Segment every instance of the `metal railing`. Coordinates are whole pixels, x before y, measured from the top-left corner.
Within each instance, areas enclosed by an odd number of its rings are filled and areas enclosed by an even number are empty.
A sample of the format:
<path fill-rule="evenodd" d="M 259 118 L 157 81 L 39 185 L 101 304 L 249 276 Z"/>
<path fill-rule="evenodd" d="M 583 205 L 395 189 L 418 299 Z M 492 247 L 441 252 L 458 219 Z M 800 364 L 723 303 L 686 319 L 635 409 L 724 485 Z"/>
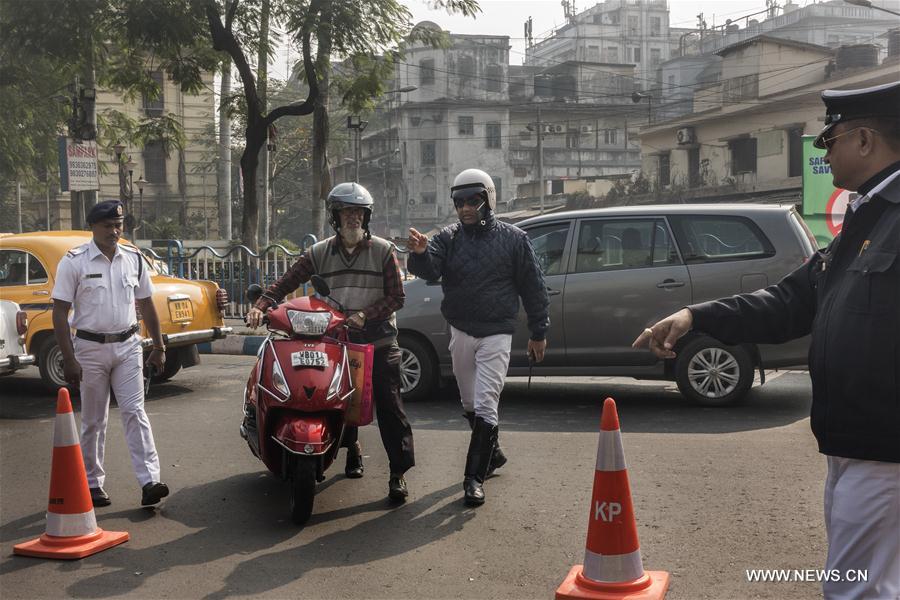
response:
<path fill-rule="evenodd" d="M 228 293 L 229 302 L 225 310 L 226 318 L 241 318 L 251 306 L 246 298 L 246 288 L 255 282 L 264 288 L 276 281 L 296 260 L 303 252 L 293 252 L 278 244 L 269 246 L 257 254 L 243 245 L 235 246 L 221 253 L 210 246 L 201 246 L 186 252 L 180 240 L 166 240 L 165 253 L 161 255 L 151 248 L 142 248 L 143 253 L 154 263 L 154 267 L 173 276 L 194 280 L 200 279 L 214 281 Z M 318 238 L 308 233 L 302 240 L 303 251 L 315 243 Z M 307 294 L 307 284 L 302 287 L 302 294 Z"/>

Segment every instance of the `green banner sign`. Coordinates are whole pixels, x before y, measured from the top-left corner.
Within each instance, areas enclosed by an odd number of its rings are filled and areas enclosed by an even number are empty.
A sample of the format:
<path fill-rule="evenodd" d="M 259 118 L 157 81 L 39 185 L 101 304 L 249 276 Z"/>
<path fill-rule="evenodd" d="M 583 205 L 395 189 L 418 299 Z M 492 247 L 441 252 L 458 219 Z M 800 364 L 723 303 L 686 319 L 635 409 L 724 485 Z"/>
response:
<path fill-rule="evenodd" d="M 856 194 L 834 187 L 830 166 L 824 160 L 826 151 L 813 147 L 814 135 L 803 136 L 803 192 L 802 215 L 818 241 L 820 247 L 825 247 L 840 230 L 849 199 Z"/>

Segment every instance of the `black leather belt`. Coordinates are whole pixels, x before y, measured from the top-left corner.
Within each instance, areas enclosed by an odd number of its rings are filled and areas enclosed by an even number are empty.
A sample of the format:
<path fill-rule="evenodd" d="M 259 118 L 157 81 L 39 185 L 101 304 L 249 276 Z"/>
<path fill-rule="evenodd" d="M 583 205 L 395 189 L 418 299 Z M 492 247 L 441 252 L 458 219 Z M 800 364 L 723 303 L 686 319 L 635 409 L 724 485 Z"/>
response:
<path fill-rule="evenodd" d="M 96 333 L 84 330 L 76 330 L 75 337 L 99 343 L 109 343 L 122 342 L 127 340 L 135 334 L 139 329 L 139 325 L 135 324 L 128 330 L 118 333 L 112 333 L 106 334 Z"/>

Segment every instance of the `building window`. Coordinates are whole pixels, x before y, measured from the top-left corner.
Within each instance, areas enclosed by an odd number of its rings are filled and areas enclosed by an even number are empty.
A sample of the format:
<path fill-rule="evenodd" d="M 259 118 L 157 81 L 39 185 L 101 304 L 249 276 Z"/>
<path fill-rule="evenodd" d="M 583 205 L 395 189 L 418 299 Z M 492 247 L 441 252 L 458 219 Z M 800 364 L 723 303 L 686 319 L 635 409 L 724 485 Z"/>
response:
<path fill-rule="evenodd" d="M 661 17 L 649 17 L 650 27 L 650 35 L 653 37 L 661 37 Z"/>
<path fill-rule="evenodd" d="M 700 151 L 699 147 L 688 149 L 688 164 L 689 186 L 692 187 L 696 187 L 701 184 L 700 171 Z"/>
<path fill-rule="evenodd" d="M 523 178 L 527 177 L 528 173 L 527 169 L 524 167 L 514 167 L 514 177 L 519 178 Z"/>
<path fill-rule="evenodd" d="M 475 68 L 475 61 L 473 57 L 469 56 L 463 56 L 459 58 L 458 68 L 458 72 L 460 80 L 467 80 L 474 77 L 476 75 Z"/>
<path fill-rule="evenodd" d="M 608 145 L 612 145 L 617 144 L 617 129 L 607 129 L 603 131 L 604 135 L 604 143 Z"/>
<path fill-rule="evenodd" d="M 502 74 L 502 67 L 498 65 L 490 65 L 485 68 L 485 87 L 488 92 L 501 92 Z"/>
<path fill-rule="evenodd" d="M 421 162 L 423 166 L 434 166 L 436 163 L 436 150 L 434 141 L 421 141 Z"/>
<path fill-rule="evenodd" d="M 146 144 L 143 151 L 144 167 L 146 180 L 150 183 L 159 184 L 167 183 L 166 164 L 166 156 L 165 149 L 162 142 L 158 141 L 153 141 Z"/>
<path fill-rule="evenodd" d="M 755 173 L 757 170 L 757 139 L 748 137 L 729 141 L 728 144 L 731 155 L 731 175 L 738 175 L 744 173 Z"/>
<path fill-rule="evenodd" d="M 600 62 L 600 46 L 588 46 L 587 51 L 587 61 L 592 62 Z"/>
<path fill-rule="evenodd" d="M 490 176 L 494 184 L 495 190 L 495 198 L 498 202 L 502 200 L 502 178 L 497 176 Z"/>
<path fill-rule="evenodd" d="M 163 73 L 159 71 L 154 71 L 151 76 L 158 90 L 158 96 L 154 98 L 150 98 L 145 93 L 143 96 L 143 106 L 146 116 L 153 117 L 158 117 L 163 115 L 164 109 L 164 80 Z"/>
<path fill-rule="evenodd" d="M 605 62 L 612 63 L 619 63 L 618 46 L 610 46 L 605 49 Z"/>
<path fill-rule="evenodd" d="M 668 152 L 658 155 L 658 167 L 659 186 L 662 187 L 670 185 L 670 153 Z"/>
<path fill-rule="evenodd" d="M 669 75 L 668 78 L 668 86 L 671 92 L 675 87 L 675 75 Z"/>
<path fill-rule="evenodd" d="M 434 64 L 434 59 L 420 59 L 419 66 L 420 70 L 419 75 L 420 85 L 431 85 L 435 83 Z"/>
<path fill-rule="evenodd" d="M 637 34 L 639 30 L 639 15 L 628 15 L 627 20 L 629 33 L 633 35 Z"/>
<path fill-rule="evenodd" d="M 458 116 L 458 133 L 461 135 L 474 135 L 474 118 L 471 116 Z"/>
<path fill-rule="evenodd" d="M 428 204 L 432 205 L 436 203 L 436 192 L 423 192 L 421 195 L 422 204 Z"/>
<path fill-rule="evenodd" d="M 660 64 L 661 60 L 661 50 L 657 48 L 650 48 L 650 63 L 651 67 L 656 67 Z"/>
<path fill-rule="evenodd" d="M 502 147 L 501 138 L 501 127 L 499 123 L 486 123 L 486 147 L 490 149 L 499 149 Z"/>

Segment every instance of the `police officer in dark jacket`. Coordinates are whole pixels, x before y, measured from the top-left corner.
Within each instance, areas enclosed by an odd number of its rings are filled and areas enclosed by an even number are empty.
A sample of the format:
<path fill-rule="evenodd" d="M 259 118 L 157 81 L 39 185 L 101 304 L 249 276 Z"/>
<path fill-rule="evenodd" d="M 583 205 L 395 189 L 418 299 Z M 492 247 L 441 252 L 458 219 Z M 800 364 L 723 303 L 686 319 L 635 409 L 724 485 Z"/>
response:
<path fill-rule="evenodd" d="M 827 149 L 825 160 L 831 167 L 835 187 L 857 192 L 844 217 L 842 231 L 829 246 L 777 284 L 752 293 L 690 306 L 653 325 L 636 339 L 635 347 L 647 344 L 660 358 L 673 358 L 677 340 L 692 328 L 710 334 L 726 343 L 777 343 L 811 334 L 809 365 L 813 396 L 811 426 L 821 452 L 826 455 L 828 472 L 825 488 L 825 518 L 828 541 L 827 570 L 843 574 L 850 570 L 867 569 L 868 581 L 831 578 L 822 585 L 826 598 L 900 598 L 900 81 L 859 90 L 827 90 L 822 94 L 827 110 L 824 129 L 815 140 L 816 147 Z"/>
<path fill-rule="evenodd" d="M 472 430 L 464 477 L 464 499 L 468 505 L 476 506 L 484 503 L 483 481 L 507 460 L 498 443 L 498 403 L 509 364 L 512 335 L 516 326 L 520 296 L 524 305 L 531 334 L 527 351 L 538 363 L 543 359 L 549 322 L 548 311 L 549 299 L 541 270 L 528 237 L 521 229 L 494 219 L 496 192 L 491 178 L 479 169 L 468 169 L 456 176 L 451 194 L 460 222 L 444 229 L 430 241 L 415 229 L 410 229 L 408 269 L 415 275 L 430 280 L 441 279 L 444 296 L 440 310 L 451 326 L 450 352 L 462 404 Z"/>

